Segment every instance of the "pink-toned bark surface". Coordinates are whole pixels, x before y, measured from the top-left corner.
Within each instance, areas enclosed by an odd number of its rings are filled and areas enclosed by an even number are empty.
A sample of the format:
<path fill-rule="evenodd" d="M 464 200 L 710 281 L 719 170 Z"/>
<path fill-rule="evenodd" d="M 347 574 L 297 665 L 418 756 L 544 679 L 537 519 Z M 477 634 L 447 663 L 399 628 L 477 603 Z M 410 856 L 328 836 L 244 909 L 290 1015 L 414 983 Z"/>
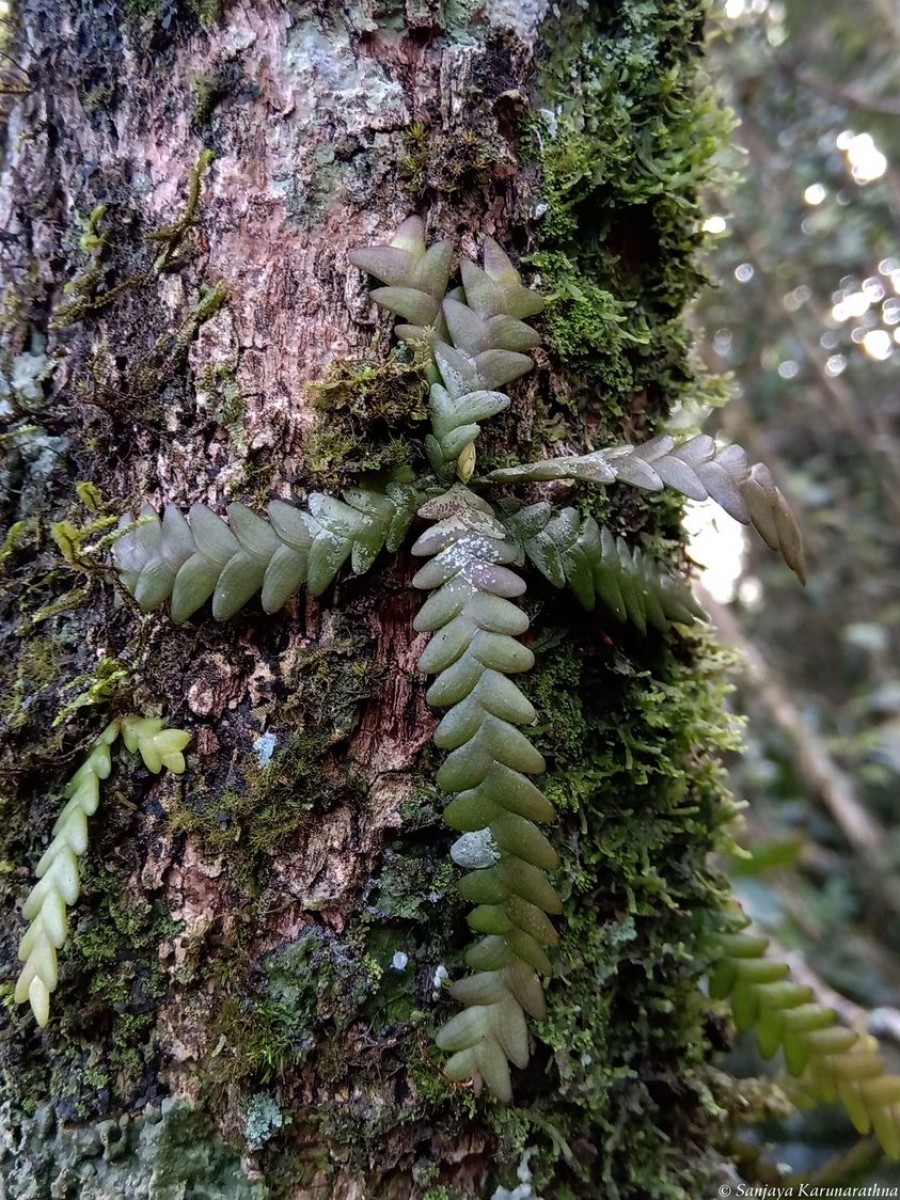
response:
<path fill-rule="evenodd" d="M 0 169 L 0 225 L 8 235 L 1 272 L 9 290 L 27 295 L 38 325 L 50 326 L 47 350 L 55 365 L 49 400 L 51 417 L 75 450 L 55 474 L 54 518 L 66 513 L 76 477 L 96 482 L 111 510 L 140 503 L 205 501 L 220 511 L 230 499 L 245 499 L 249 456 L 273 492 L 288 498 L 307 482 L 305 449 L 330 416 L 312 408 L 310 388 L 338 360 L 383 359 L 390 325 L 367 299 L 362 274 L 347 263 L 348 248 L 385 239 L 414 206 L 397 166 L 413 121 L 445 143 L 474 128 L 495 147 L 472 192 L 447 196 L 430 186 L 420 206 L 432 234 L 455 237 L 470 254 L 484 233 L 500 235 L 530 214 L 527 177 L 516 178 L 516 145 L 503 135 L 498 117 L 525 95 L 537 20 L 544 5 L 484 7 L 462 42 L 415 8 L 405 32 L 384 31 L 362 6 L 240 1 L 213 27 L 187 26 L 171 37 L 88 6 L 21 4 L 26 33 L 19 52 L 32 88 L 11 105 Z M 354 584 L 340 585 L 324 606 L 304 598 L 292 602 L 261 649 L 259 613 L 224 630 L 200 626 L 178 631 L 154 617 L 138 636 L 138 618 L 101 582 L 84 612 L 73 616 L 79 671 L 90 673 L 101 658 L 123 656 L 135 667 L 129 705 L 159 710 L 192 730 L 197 779 L 214 791 L 242 784 L 255 737 L 272 730 L 279 749 L 286 734 L 276 694 L 286 679 L 302 678 L 308 656 L 339 641 L 327 608 L 345 606 L 365 648 L 371 687 L 345 729 L 323 729 L 325 774 L 336 784 L 326 820 L 312 815 L 270 859 L 258 926 L 244 952 L 250 962 L 310 929 L 339 937 L 362 905 L 420 776 L 416 762 L 435 725 L 414 667 L 424 641 L 412 633 L 411 566 L 403 559 L 377 574 L 370 600 Z M 246 926 L 222 855 L 205 852 L 202 839 L 137 812 L 128 835 L 140 846 L 140 863 L 128 885 L 135 896 L 160 898 L 180 928 L 158 951 L 172 986 L 158 1013 L 159 1078 L 172 1092 L 201 1096 L 222 992 L 185 984 L 205 956 Z M 459 1184 L 477 1190 L 488 1166 L 486 1131 L 475 1128 L 431 1150 Z M 153 268 L 162 244 L 146 237 L 180 221 L 190 180 L 205 147 L 213 150 L 194 220 L 179 242 L 179 264 L 161 273 Z M 67 300 L 64 283 L 82 278 L 96 258 L 104 268 L 88 311 L 54 331 L 52 317 Z M 369 1194 L 356 1176 L 332 1169 L 293 1194 L 353 1199 Z M 171 345 L 210 286 L 226 286 L 226 303 L 176 352 Z M 294 1104 L 315 1109 L 327 1087 L 310 1065 L 282 1083 Z M 238 431 L 215 417 L 216 381 L 226 377 L 239 399 Z M 86 217 L 102 203 L 107 244 L 94 253 L 79 246 Z M 402 1157 L 412 1134 L 400 1128 L 388 1134 L 378 1160 Z M 165 778 L 150 795 L 166 811 L 189 801 Z M 348 1030 L 348 1056 L 378 1056 L 362 1028 Z M 379 1197 L 408 1196 L 408 1181 L 386 1177 Z M 225 81 L 207 112 L 202 99 L 212 80 Z M 351 774 L 363 783 L 364 801 L 340 783 Z M 239 1117 L 226 1106 L 225 1127 L 234 1133 Z M 483 90 L 491 73 L 504 102 Z M 329 698 L 306 696 L 310 712 Z M 71 737 L 90 738 L 87 720 Z M 414 1054 L 427 1066 L 425 1042 Z"/>

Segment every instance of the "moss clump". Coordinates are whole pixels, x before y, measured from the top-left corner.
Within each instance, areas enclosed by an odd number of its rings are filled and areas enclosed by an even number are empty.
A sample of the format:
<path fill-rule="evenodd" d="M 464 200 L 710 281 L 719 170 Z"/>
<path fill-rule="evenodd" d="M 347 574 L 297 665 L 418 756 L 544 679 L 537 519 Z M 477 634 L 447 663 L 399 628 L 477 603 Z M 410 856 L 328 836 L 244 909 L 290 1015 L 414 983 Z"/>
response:
<path fill-rule="evenodd" d="M 229 993 L 217 1010 L 209 1037 L 220 1049 L 210 1073 L 214 1103 L 227 1105 L 234 1091 L 279 1082 L 286 1104 L 298 1069 L 312 1056 L 309 1066 L 315 1077 L 339 1088 L 347 1081 L 348 1063 L 352 1063 L 356 1082 L 364 1087 L 370 1069 L 382 1072 L 387 1062 L 401 1068 L 400 1044 L 425 1022 L 421 1007 L 424 970 L 429 991 L 440 986 L 433 980 L 434 966 L 461 907 L 451 886 L 452 867 L 420 846 L 400 846 L 389 850 L 365 909 L 353 916 L 339 937 L 317 924 L 310 924 L 296 940 L 285 944 L 255 965 L 245 962 L 242 986 L 229 985 Z M 402 1103 L 393 1118 L 403 1119 Z M 337 1101 L 332 1119 L 339 1120 Z"/>
<path fill-rule="evenodd" d="M 495 122 L 470 124 L 446 134 L 435 131 L 418 122 L 412 124 L 403 134 L 403 152 L 399 161 L 399 172 L 413 200 L 419 203 L 430 195 L 441 194 L 451 197 L 462 195 L 470 196 L 486 187 L 492 180 L 497 166 L 509 160 L 508 141 L 499 133 Z"/>
<path fill-rule="evenodd" d="M 195 20 L 203 27 L 211 26 L 222 18 L 225 5 L 223 0 L 175 0 L 174 4 L 169 0 L 125 0 L 125 10 L 129 16 L 140 19 L 148 23 L 158 22 L 167 16 L 166 25 L 170 24 L 173 14 Z"/>
<path fill-rule="evenodd" d="M 530 693 L 546 716 L 534 739 L 550 764 L 544 788 L 562 814 L 565 910 L 558 979 L 549 989 L 550 1012 L 538 1035 L 553 1054 L 535 1069 L 552 1073 L 554 1089 L 537 1095 L 528 1109 L 497 1112 L 496 1123 L 507 1162 L 536 1144 L 535 1186 L 567 1200 L 585 1196 L 688 1197 L 705 1167 L 702 1153 L 693 1159 L 682 1147 L 706 1144 L 714 1117 L 703 1083 L 705 1001 L 698 984 L 704 966 L 697 954 L 707 923 L 728 895 L 724 882 L 708 872 L 707 858 L 733 815 L 717 754 L 735 747 L 735 733 L 722 715 L 721 662 L 700 643 L 598 639 L 581 626 L 563 642 L 541 647 Z M 559 1152 L 579 1139 L 594 1145 L 591 1157 Z"/>
<path fill-rule="evenodd" d="M 309 386 L 313 404 L 318 411 L 345 415 L 359 424 L 366 433 L 380 425 L 417 423 L 427 419 L 425 371 L 425 361 L 407 355 L 405 348 L 393 352 L 386 361 L 378 363 L 364 360 L 356 362 L 339 360 L 331 365 L 324 381 Z"/>
<path fill-rule="evenodd" d="M 270 762 L 261 767 L 250 754 L 242 765 L 240 782 L 222 790 L 215 786 L 194 786 L 188 799 L 179 803 L 170 815 L 174 833 L 189 832 L 198 836 L 205 854 L 224 855 L 229 874 L 246 891 L 256 893 L 271 857 L 286 848 L 294 834 L 313 816 L 320 818 L 336 800 L 354 793 L 361 795 L 362 783 L 348 776 L 338 780 L 328 773 L 328 747 L 319 734 L 292 733 Z"/>
<path fill-rule="evenodd" d="M 170 815 L 174 831 L 196 835 L 205 854 L 222 856 L 228 876 L 247 894 L 257 896 L 264 886 L 272 856 L 287 849 L 300 829 L 310 820 L 321 820 L 333 805 L 343 802 L 363 803 L 364 782 L 351 771 L 339 768 L 334 751 L 352 732 L 358 722 L 360 706 L 378 689 L 379 673 L 373 667 L 368 639 L 346 615 L 331 618 L 329 632 L 317 645 L 296 655 L 288 668 L 282 667 L 280 683 L 269 704 L 274 717 L 267 733 L 271 749 L 248 744 L 237 769 L 224 768 L 194 783 L 187 798 L 177 801 Z M 255 716 L 266 716 L 265 708 Z"/>
<path fill-rule="evenodd" d="M 552 347 L 569 371 L 574 399 L 602 423 L 589 431 L 608 441 L 621 435 L 621 419 L 626 413 L 633 428 L 642 422 L 651 427 L 676 402 L 688 400 L 695 386 L 688 358 L 689 337 L 680 314 L 705 279 L 696 257 L 703 244 L 699 191 L 711 176 L 716 153 L 731 129 L 731 116 L 717 107 L 711 91 L 699 82 L 704 3 L 646 5 L 636 0 L 590 18 L 575 4 L 564 4 L 556 37 L 549 43 L 541 77 L 546 106 L 554 111 L 552 127 L 535 128 L 535 149 L 544 182 L 546 210 L 540 229 L 540 250 L 534 260 L 555 300 L 547 317 Z M 589 398 L 599 390 L 602 402 L 599 411 Z"/>
<path fill-rule="evenodd" d="M 11 733 L 21 729 L 29 723 L 28 708 L 32 706 L 42 693 L 55 691 L 60 682 L 62 650 L 54 637 L 47 635 L 38 635 L 29 639 L 23 644 L 18 659 L 6 664 L 0 673 L 3 698 L 0 702 L 0 711 L 3 715 L 3 723 Z"/>
<path fill-rule="evenodd" d="M 427 419 L 427 390 L 424 361 L 404 350 L 393 351 L 385 361 L 337 362 L 332 364 L 324 380 L 309 387 L 313 406 L 321 415 L 317 428 L 304 442 L 304 466 L 313 484 L 333 489 L 359 475 L 408 467 L 418 452 L 419 440 L 414 438 L 416 424 Z"/>
<path fill-rule="evenodd" d="M 349 1059 L 358 1047 L 361 1031 L 350 1032 L 364 999 L 377 990 L 382 972 L 373 959 L 367 956 L 361 935 L 352 932 L 339 939 L 312 925 L 298 939 L 267 956 L 259 968 L 249 974 L 241 989 L 232 989 L 218 1007 L 210 1025 L 209 1040 L 218 1050 L 203 1079 L 213 1105 L 220 1109 L 231 1107 L 235 1092 L 245 1092 L 275 1082 L 284 1085 L 316 1050 L 316 1074 L 332 1083 L 345 1079 Z"/>
<path fill-rule="evenodd" d="M 138 866 L 139 852 L 136 846 L 129 862 L 119 859 L 115 866 L 100 866 L 106 839 L 122 835 L 121 823 L 130 820 L 129 812 L 107 807 L 107 824 L 103 836 L 85 857 L 82 873 L 82 893 L 67 946 L 62 979 L 54 998 L 54 1021 L 40 1040 L 26 1034 L 27 1016 L 15 1017 L 21 1033 L 4 1044 L 0 1065 L 8 1090 L 26 1113 L 52 1098 L 57 1114 L 64 1119 L 90 1120 L 131 1105 L 139 1093 L 151 1098 L 157 1091 L 156 1010 L 169 985 L 158 955 L 159 945 L 176 930 L 164 904 L 150 901 L 132 892 L 127 883 Z"/>
<path fill-rule="evenodd" d="M 54 722 L 54 726 L 61 726 L 78 710 L 86 707 L 103 706 L 114 700 L 124 689 L 131 676 L 131 670 L 125 663 L 113 658 L 104 658 L 98 664 L 96 669 L 92 674 L 79 676 L 68 682 L 65 690 L 73 696 L 61 709 Z"/>
<path fill-rule="evenodd" d="M 637 302 L 619 299 L 597 281 L 586 276 L 565 252 L 540 251 L 531 260 L 552 296 L 546 315 L 548 338 L 559 358 L 574 375 L 583 377 L 580 385 L 574 388 L 570 402 L 576 411 L 592 407 L 597 384 L 603 388 L 607 400 L 604 410 L 610 423 L 608 437 L 615 436 L 614 430 L 628 411 L 627 402 L 634 389 L 634 357 L 638 347 L 647 345 L 650 339 L 645 317 L 636 312 Z M 597 437 L 604 437 L 604 430 L 597 429 Z"/>
<path fill-rule="evenodd" d="M 259 95 L 259 88 L 253 85 L 249 85 L 245 79 L 243 65 L 239 60 L 227 60 L 216 64 L 212 70 L 195 73 L 191 78 L 194 105 L 190 123 L 191 130 L 196 133 L 211 123 L 212 116 L 218 106 L 229 96 L 242 89 L 250 96 Z M 217 13 L 208 23 L 201 19 L 202 24 L 211 23 L 219 18 Z"/>
<path fill-rule="evenodd" d="M 109 235 L 103 226 L 107 213 L 107 205 L 96 205 L 87 218 L 76 219 L 80 231 L 77 241 L 77 257 L 81 264 L 81 270 L 64 286 L 63 293 L 71 298 L 55 308 L 49 323 L 49 329 L 65 329 L 108 307 L 125 294 L 145 281 L 141 274 L 134 274 L 114 284 L 110 282 L 106 258 Z"/>

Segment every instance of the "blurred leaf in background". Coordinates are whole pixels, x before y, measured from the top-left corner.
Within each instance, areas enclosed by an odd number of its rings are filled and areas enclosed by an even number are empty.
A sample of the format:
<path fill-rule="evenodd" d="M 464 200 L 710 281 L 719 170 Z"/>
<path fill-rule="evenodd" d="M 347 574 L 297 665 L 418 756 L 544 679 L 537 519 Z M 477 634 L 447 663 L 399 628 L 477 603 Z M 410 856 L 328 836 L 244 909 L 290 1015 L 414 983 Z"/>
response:
<path fill-rule="evenodd" d="M 734 373 L 737 395 L 716 419 L 724 433 L 769 464 L 800 517 L 808 547 L 810 585 L 803 594 L 773 556 L 719 519 L 719 537 L 698 539 L 695 557 L 711 566 L 716 621 L 751 659 L 736 702 L 752 715 L 747 756 L 733 768 L 735 791 L 749 803 L 744 841 L 752 857 L 733 862 L 734 885 L 750 911 L 789 951 L 798 950 L 819 982 L 859 1021 L 872 1011 L 889 1053 L 900 1022 L 890 1016 L 900 1005 L 900 426 L 900 2 L 892 0 L 727 0 L 716 21 L 711 64 L 723 97 L 739 118 L 731 169 L 740 179 L 709 195 L 710 271 L 720 282 L 698 310 L 702 354 L 710 369 Z M 862 1150 L 845 1166 L 828 1160 L 857 1141 L 843 1117 L 819 1114 L 761 1130 L 773 1145 L 762 1157 L 847 1182 L 868 1160 Z M 771 1069 L 749 1057 L 742 1065 L 753 1074 Z M 872 1179 L 899 1181 L 884 1165 Z M 733 567 L 742 550 L 743 573 Z"/>

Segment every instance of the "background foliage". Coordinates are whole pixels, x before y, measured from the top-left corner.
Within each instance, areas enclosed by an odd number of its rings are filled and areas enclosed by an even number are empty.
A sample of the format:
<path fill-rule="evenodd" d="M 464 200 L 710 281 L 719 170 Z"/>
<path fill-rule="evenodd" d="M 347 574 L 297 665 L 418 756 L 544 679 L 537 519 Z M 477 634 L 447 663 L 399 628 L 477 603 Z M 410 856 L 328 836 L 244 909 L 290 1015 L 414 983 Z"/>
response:
<path fill-rule="evenodd" d="M 900 38 L 900 8 L 892 0 L 824 1 L 728 0 L 717 21 L 712 53 L 717 86 L 740 120 L 731 167 L 741 178 L 711 192 L 707 228 L 716 237 L 710 266 L 721 285 L 704 299 L 702 352 L 710 367 L 734 372 L 739 392 L 719 419 L 727 434 L 769 465 L 802 517 L 811 579 L 804 595 L 767 551 L 751 543 L 733 602 L 715 618 L 751 659 L 737 701 L 751 715 L 746 756 L 733 772 L 737 792 L 749 803 L 745 841 L 753 857 L 733 864 L 736 887 L 750 910 L 787 949 L 801 952 L 819 986 L 835 989 L 830 1001 L 891 1044 L 898 1036 L 900 839 L 894 816 L 900 760 L 900 590 L 900 446 L 900 238 L 897 225 L 900 200 L 900 91 L 896 67 Z M 774 1142 L 764 1157 L 846 1182 L 871 1154 L 859 1149 L 839 1163 L 830 1158 L 856 1142 L 843 1116 L 820 1112 L 757 1132 L 756 1140 Z M 761 1065 L 748 1057 L 740 1067 L 754 1073 Z"/>

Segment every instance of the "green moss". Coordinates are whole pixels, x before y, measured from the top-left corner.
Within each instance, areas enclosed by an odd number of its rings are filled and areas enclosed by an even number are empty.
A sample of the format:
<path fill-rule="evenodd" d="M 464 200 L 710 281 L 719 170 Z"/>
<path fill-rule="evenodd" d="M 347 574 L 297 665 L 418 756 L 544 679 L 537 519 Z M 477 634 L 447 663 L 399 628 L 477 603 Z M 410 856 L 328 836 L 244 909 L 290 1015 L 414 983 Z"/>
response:
<path fill-rule="evenodd" d="M 110 106 L 115 94 L 115 89 L 111 84 L 103 83 L 92 88 L 84 94 L 83 99 L 84 111 L 90 116 L 103 112 Z"/>
<path fill-rule="evenodd" d="M 426 774 L 414 787 L 409 798 L 401 803 L 399 813 L 404 830 L 412 832 L 422 828 L 431 828 L 440 824 L 440 816 L 443 805 L 443 797 L 432 780 L 436 765 L 430 774 L 431 778 Z M 428 770 L 428 761 L 424 759 L 422 765 L 423 772 Z M 422 755 L 427 755 L 430 748 L 426 748 Z"/>
<path fill-rule="evenodd" d="M 229 878 L 245 893 L 257 897 L 265 883 L 272 857 L 288 848 L 308 821 L 321 821 L 332 806 L 349 801 L 363 805 L 364 782 L 349 770 L 335 771 L 334 750 L 355 728 L 361 704 L 374 694 L 379 676 L 373 668 L 367 637 L 355 631 L 352 621 L 336 615 L 328 638 L 297 656 L 290 667 L 284 670 L 278 697 L 273 695 L 269 706 L 272 715 L 267 737 L 271 735 L 274 753 L 267 759 L 260 747 L 247 746 L 238 766 L 195 782 L 185 797 L 176 800 L 169 816 L 174 832 L 194 834 L 206 855 L 221 856 Z"/>
<path fill-rule="evenodd" d="M 593 280 L 585 279 L 575 263 L 563 252 L 544 251 L 534 255 L 531 261 L 539 271 L 552 296 L 547 315 L 551 340 L 562 361 L 576 370 L 588 367 L 599 358 L 610 359 L 614 377 L 627 373 L 627 353 L 633 346 L 647 345 L 650 337 L 643 314 L 636 317 L 631 312 L 637 302 L 620 299 Z"/>
<path fill-rule="evenodd" d="M 336 781 L 328 777 L 324 761 L 327 749 L 319 735 L 294 733 L 266 766 L 259 766 L 249 754 L 243 766 L 241 784 L 224 790 L 197 788 L 173 810 L 171 816 L 173 832 L 190 832 L 199 836 L 206 854 L 227 854 L 228 870 L 244 885 L 252 889 L 252 880 L 272 855 L 285 848 L 290 839 L 312 814 L 320 816 L 339 795 L 353 789 L 353 779 Z"/>
<path fill-rule="evenodd" d="M 221 20 L 224 12 L 224 0 L 191 0 L 191 6 L 197 17 L 201 26 L 208 27 Z"/>
<path fill-rule="evenodd" d="M 221 1111 L 227 1104 L 229 1089 L 247 1090 L 282 1079 L 287 1069 L 302 1063 L 310 1048 L 310 1043 L 292 1035 L 294 1028 L 300 1028 L 296 1013 L 281 1005 L 268 1003 L 261 999 L 241 1000 L 234 995 L 226 995 L 210 1023 L 209 1032 L 216 1053 L 204 1075 L 204 1089 L 214 1107 Z"/>
<path fill-rule="evenodd" d="M 183 0 L 175 5 L 184 15 L 194 18 L 203 27 L 213 25 L 221 19 L 224 11 L 224 0 Z M 129 16 L 151 23 L 157 22 L 172 9 L 171 0 L 125 0 L 125 10 Z"/>
<path fill-rule="evenodd" d="M 366 1045 L 385 1036 L 395 1043 L 399 1025 L 421 1025 L 425 1016 L 419 1011 L 418 980 L 419 965 L 433 963 L 441 935 L 440 910 L 451 882 L 446 864 L 391 852 L 369 906 L 351 920 L 339 938 L 314 925 L 267 957 L 259 970 L 246 977 L 240 989 L 231 988 L 217 1013 L 210 1037 L 220 1049 L 210 1076 L 218 1102 L 224 1102 L 226 1085 L 248 1087 L 285 1079 L 314 1052 L 316 1075 L 335 1084 L 344 1080 L 354 1053 L 367 1060 Z"/>
<path fill-rule="evenodd" d="M 321 414 L 317 427 L 304 441 L 304 465 L 314 485 L 334 489 L 358 475 L 409 467 L 417 450 L 419 440 L 415 438 L 415 425 L 427 418 L 425 371 L 423 361 L 404 349 L 392 352 L 383 362 L 350 362 L 339 360 L 331 365 L 325 379 L 309 387 L 314 408 Z"/>
<path fill-rule="evenodd" d="M 301 723 L 319 735 L 321 744 L 334 745 L 348 736 L 358 723 L 360 704 L 376 695 L 381 673 L 372 661 L 372 647 L 366 627 L 349 614 L 333 613 L 328 636 L 296 657 L 284 676 L 286 695 L 280 710 L 287 718 Z"/>
<path fill-rule="evenodd" d="M 451 1115 L 471 1110 L 472 1093 L 448 1083 L 434 1068 L 428 1053 L 425 1013 L 421 1010 L 423 978 L 433 987 L 435 966 L 461 918 L 461 904 L 452 885 L 449 861 L 411 833 L 388 849 L 364 910 L 351 914 L 339 937 L 320 924 L 309 924 L 299 936 L 256 963 L 246 961 L 239 983 L 229 979 L 227 993 L 214 1012 L 210 1040 L 218 1049 L 206 1073 L 210 1102 L 223 1114 L 233 1110 L 235 1097 L 278 1084 L 280 1108 L 288 1113 L 299 1071 L 319 1081 L 324 1093 L 337 1097 L 318 1106 L 314 1114 L 294 1114 L 295 1123 L 311 1115 L 317 1127 L 316 1136 L 336 1145 L 351 1146 L 361 1165 L 371 1157 L 380 1141 L 395 1124 L 424 1118 L 433 1104 L 450 1105 L 446 1129 L 452 1129 Z M 368 1098 L 379 1092 L 382 1075 L 407 1071 L 416 1097 L 413 1107 L 402 1096 L 386 1108 L 383 1100 L 370 1111 Z M 352 1076 L 353 1105 L 340 1099 Z M 408 1046 L 414 1047 L 410 1064 L 406 1062 Z"/>
<path fill-rule="evenodd" d="M 447 1122 L 448 1127 L 478 1120 L 480 1108 L 478 1099 L 470 1088 L 462 1087 L 450 1081 L 437 1069 L 433 1059 L 419 1050 L 409 1060 L 406 1070 L 409 1083 L 420 1107 L 426 1112 L 439 1113 Z"/>
<path fill-rule="evenodd" d="M 144 1086 L 153 1086 L 156 1010 L 169 985 L 158 955 L 159 945 L 177 929 L 164 905 L 130 893 L 126 883 L 136 863 L 120 863 L 116 869 L 99 866 L 103 841 L 82 860 L 82 892 L 62 962 L 62 979 L 54 997 L 54 1021 L 40 1040 L 31 1036 L 32 1017 L 18 1009 L 13 1019 L 19 1033 L 0 1052 L 0 1068 L 8 1094 L 28 1113 L 51 1098 L 61 1117 L 84 1120 L 105 1116 L 111 1109 L 128 1108 Z M 117 825 L 116 814 L 107 811 L 107 825 Z"/>
<path fill-rule="evenodd" d="M 0 567 L 15 553 L 19 547 L 25 543 L 30 534 L 34 534 L 33 522 L 22 520 L 11 523 L 0 548 Z"/>
<path fill-rule="evenodd" d="M 151 267 L 143 254 L 136 269 L 114 284 L 116 257 L 108 222 L 112 215 L 105 204 L 96 205 L 88 218 L 79 221 L 77 243 L 73 249 L 82 269 L 63 287 L 64 294 L 72 298 L 56 306 L 49 324 L 50 329 L 68 328 L 109 307 L 136 289 L 145 289 L 151 282 L 154 274 L 179 269 L 191 256 L 191 249 L 185 246 L 186 236 L 195 225 L 200 201 L 202 178 L 214 157 L 211 151 L 203 150 L 188 179 L 188 194 L 184 210 L 179 218 L 171 224 L 147 234 L 146 241 L 161 247 Z M 221 281 L 212 288 L 202 286 L 198 304 L 174 337 L 176 352 L 183 352 L 194 339 L 200 326 L 215 314 L 224 302 L 227 292 Z M 122 222 L 122 214 L 114 214 L 115 221 Z"/>
<path fill-rule="evenodd" d="M 352 461 L 354 453 L 358 453 L 361 448 L 360 440 L 348 432 L 342 432 L 323 426 L 304 440 L 304 465 L 313 479 L 321 480 L 325 487 L 336 486 L 339 482 L 342 469 L 347 461 Z"/>
<path fill-rule="evenodd" d="M 79 709 L 86 707 L 104 706 L 121 694 L 127 681 L 131 679 L 131 670 L 118 659 L 105 658 L 100 660 L 95 671 L 92 675 L 79 676 L 67 683 L 66 690 L 76 693 L 61 709 L 53 723 L 54 727 L 62 725 Z"/>
<path fill-rule="evenodd" d="M 30 795 L 30 785 L 36 781 L 41 795 L 65 754 L 67 734 L 58 720 L 62 708 L 75 701 L 83 685 L 98 683 L 102 691 L 105 666 L 97 676 L 97 657 L 81 653 L 84 636 L 76 631 L 89 590 L 71 587 L 72 575 L 68 568 L 59 569 L 58 556 L 46 536 L 46 523 L 36 515 L 28 521 L 20 546 L 27 554 L 13 550 L 5 562 L 4 594 L 7 631 L 0 656 L 0 770 L 17 785 L 0 791 L 10 816 L 9 835 L 27 833 L 22 798 Z M 78 676 L 79 670 L 90 667 L 93 674 Z M 90 700 L 85 696 L 79 707 Z"/>
<path fill-rule="evenodd" d="M 455 125 L 452 133 L 443 133 L 416 122 L 403 133 L 403 152 L 399 160 L 399 172 L 413 200 L 418 203 L 429 196 L 441 194 L 451 197 L 462 195 L 469 196 L 491 186 L 497 166 L 509 160 L 508 144 L 493 121 L 481 121 L 473 116 L 467 124 Z"/>
<path fill-rule="evenodd" d="M 408 354 L 405 349 L 394 351 L 384 362 L 338 360 L 331 364 L 324 381 L 309 385 L 313 405 L 318 411 L 346 415 L 368 427 L 383 423 L 412 423 L 424 421 L 427 417 L 425 371 L 425 362 Z"/>
<path fill-rule="evenodd" d="M 190 122 L 192 131 L 197 132 L 209 124 L 212 116 L 219 104 L 238 89 L 246 86 L 242 63 L 238 60 L 228 60 L 216 64 L 212 70 L 194 73 L 191 77 L 194 107 Z M 251 86 L 246 88 L 250 94 L 258 94 L 258 88 Z"/>
<path fill-rule="evenodd" d="M 690 340 L 680 314 L 705 279 L 696 255 L 703 243 L 699 193 L 715 170 L 716 151 L 726 142 L 732 123 L 704 84 L 698 87 L 699 51 L 705 7 L 702 3 L 646 5 L 638 0 L 589 18 L 573 4 L 565 5 L 541 76 L 545 104 L 555 112 L 551 129 L 534 126 L 532 147 L 544 181 L 546 210 L 540 228 L 540 250 L 533 260 L 554 299 L 547 317 L 551 346 L 567 368 L 575 406 L 599 408 L 601 426 L 590 430 L 598 439 L 612 440 L 623 416 L 652 425 L 676 402 L 689 402 L 695 386 L 687 354 Z"/>
<path fill-rule="evenodd" d="M 209 1036 L 217 1051 L 203 1081 L 216 1108 L 228 1107 L 236 1089 L 246 1091 L 286 1079 L 316 1050 L 317 1071 L 332 1082 L 344 1078 L 349 1050 L 347 1030 L 357 1018 L 361 1002 L 379 987 L 380 972 L 366 956 L 359 938 L 353 935 L 338 940 L 313 925 L 297 939 L 267 957 L 256 977 L 225 997 L 212 1018 Z"/>
<path fill-rule="evenodd" d="M 224 306 L 228 298 L 228 287 L 222 279 L 212 286 L 201 285 L 199 296 L 192 310 L 188 315 L 177 332 L 172 353 L 176 361 L 182 360 L 191 344 L 195 341 L 201 327 L 215 316 Z"/>
<path fill-rule="evenodd" d="M 60 671 L 61 649 L 53 637 L 40 635 L 25 641 L 17 660 L 12 666 L 15 672 L 11 686 L 7 677 L 3 687 L 3 696 L 0 700 L 0 710 L 6 714 L 7 727 L 11 732 L 28 725 L 28 707 L 25 703 L 27 698 L 32 705 L 40 694 L 58 686 Z M 8 675 L 4 668 L 1 678 Z"/>
<path fill-rule="evenodd" d="M 555 1077 L 551 1103 L 542 1098 L 526 1110 L 498 1111 L 494 1119 L 505 1161 L 515 1161 L 526 1146 L 539 1146 L 534 1165 L 537 1194 L 550 1187 L 557 1196 L 591 1196 L 590 1179 L 609 1196 L 686 1197 L 702 1171 L 702 1158 L 691 1163 L 680 1150 L 693 1123 L 697 1146 L 710 1138 L 702 1129 L 714 1122 L 704 1100 L 705 1001 L 698 984 L 704 966 L 697 953 L 708 922 L 728 897 L 724 882 L 708 871 L 707 858 L 734 814 L 716 754 L 735 747 L 736 735 L 722 711 L 721 661 L 701 636 L 667 645 L 660 640 L 602 636 L 576 621 L 564 640 L 548 636 L 538 643 L 538 662 L 528 682 L 542 718 L 534 738 L 550 764 L 544 788 L 562 815 L 560 843 L 565 871 L 559 882 L 566 904 L 559 957 L 560 977 L 549 988 L 550 1013 L 537 1034 L 554 1056 L 543 1064 Z M 566 1149 L 591 1129 L 603 1148 L 593 1166 Z"/>
<path fill-rule="evenodd" d="M 114 285 L 107 285 L 107 268 L 105 260 L 109 234 L 101 229 L 101 224 L 106 216 L 107 208 L 102 204 L 95 207 L 88 218 L 79 220 L 78 257 L 83 265 L 79 273 L 63 287 L 64 294 L 72 298 L 58 305 L 54 310 L 49 323 L 49 329 L 63 329 L 82 321 L 88 316 L 105 309 L 143 281 L 141 275 L 133 275 Z"/>
<path fill-rule="evenodd" d="M 551 630 L 541 635 L 535 649 L 541 655 L 539 664 L 528 679 L 529 695 L 539 714 L 537 729 L 544 744 L 553 746 L 555 755 L 576 762 L 581 755 L 586 730 L 581 701 L 574 690 L 582 678 L 581 665 L 573 653 L 570 636 L 561 630 Z"/>

